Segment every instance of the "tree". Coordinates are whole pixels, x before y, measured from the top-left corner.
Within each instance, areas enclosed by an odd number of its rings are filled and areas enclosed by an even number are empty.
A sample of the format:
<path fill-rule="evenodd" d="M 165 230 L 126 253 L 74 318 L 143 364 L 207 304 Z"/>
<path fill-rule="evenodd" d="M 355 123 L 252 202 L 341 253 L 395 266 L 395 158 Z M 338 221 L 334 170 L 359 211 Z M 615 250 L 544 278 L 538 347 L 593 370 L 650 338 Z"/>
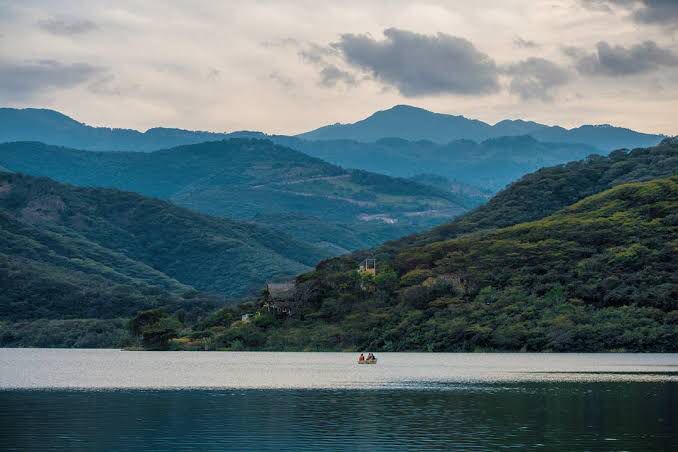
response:
<path fill-rule="evenodd" d="M 169 315 L 161 309 L 155 309 L 138 313 L 130 322 L 130 330 L 133 335 L 141 339 L 141 342 L 144 348 L 154 350 L 162 350 L 167 348 L 170 340 L 177 337 L 179 331 L 183 325 L 177 318 Z"/>

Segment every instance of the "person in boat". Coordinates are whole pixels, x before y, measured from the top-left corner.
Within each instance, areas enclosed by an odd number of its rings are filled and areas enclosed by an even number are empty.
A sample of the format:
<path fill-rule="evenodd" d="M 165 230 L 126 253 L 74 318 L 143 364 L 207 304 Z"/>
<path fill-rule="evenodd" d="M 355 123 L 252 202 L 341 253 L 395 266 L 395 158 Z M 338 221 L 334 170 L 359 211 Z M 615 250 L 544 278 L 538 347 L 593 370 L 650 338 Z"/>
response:
<path fill-rule="evenodd" d="M 370 352 L 368 355 L 367 360 L 374 360 L 377 358 L 373 355 L 374 354 Z"/>
<path fill-rule="evenodd" d="M 359 362 L 363 362 L 365 361 L 365 357 L 363 353 L 361 353 L 358 360 Z"/>

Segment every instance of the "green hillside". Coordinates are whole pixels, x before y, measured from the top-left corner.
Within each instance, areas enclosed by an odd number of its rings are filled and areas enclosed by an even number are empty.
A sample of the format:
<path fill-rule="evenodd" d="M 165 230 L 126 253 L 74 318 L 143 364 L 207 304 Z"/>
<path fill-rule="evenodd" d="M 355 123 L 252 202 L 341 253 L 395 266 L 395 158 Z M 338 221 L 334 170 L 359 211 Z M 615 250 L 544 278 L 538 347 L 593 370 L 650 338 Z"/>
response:
<path fill-rule="evenodd" d="M 216 315 L 202 326 L 205 334 L 213 334 L 216 345 L 251 348 L 409 351 L 413 350 L 444 351 L 498 350 L 561 351 L 678 351 L 678 176 L 644 182 L 624 184 L 586 198 L 543 219 L 404 249 L 390 261 L 379 261 L 377 278 L 357 274 L 357 260 L 338 258 L 321 263 L 314 272 L 299 277 L 294 301 L 295 313 L 291 319 L 273 319 L 265 315 L 250 324 L 235 323 L 225 330 L 227 314 Z"/>
<path fill-rule="evenodd" d="M 131 275 L 155 287 L 160 286 L 171 289 L 173 284 L 231 296 L 244 296 L 271 279 L 289 277 L 306 269 L 328 254 L 307 246 L 281 233 L 253 225 L 205 216 L 165 202 L 118 190 L 77 188 L 56 183 L 50 180 L 3 172 L 0 176 L 0 213 L 3 219 L 3 236 L 6 241 L 2 249 L 7 258 L 30 257 L 36 264 L 44 264 L 60 257 L 68 258 L 69 265 L 88 263 L 95 267 L 104 264 L 111 269 L 111 275 Z"/>
<path fill-rule="evenodd" d="M 615 151 L 606 156 L 592 156 L 587 159 L 556 166 L 541 169 L 525 176 L 497 194 L 487 203 L 449 223 L 445 224 L 423 233 L 407 237 L 382 247 L 382 251 L 396 250 L 413 245 L 418 245 L 451 238 L 470 232 L 516 224 L 542 218 L 578 201 L 588 196 L 605 190 L 624 182 L 649 180 L 678 174 L 678 141 L 674 138 L 663 140 L 658 146 L 627 151 L 621 150 Z"/>
<path fill-rule="evenodd" d="M 34 143 L 9 143 L 0 145 L 0 164 L 13 171 L 42 176 L 77 185 L 111 187 L 169 200 L 177 204 L 211 215 L 253 222 L 259 217 L 286 216 L 285 230 L 301 241 L 310 241 L 304 231 L 309 221 L 315 225 L 311 244 L 339 253 L 362 247 L 367 247 L 436 225 L 467 210 L 462 197 L 447 191 L 403 179 L 393 178 L 363 171 L 349 171 L 265 140 L 235 139 L 197 144 L 149 153 L 80 151 Z M 346 230 L 345 234 L 336 234 L 337 228 Z"/>
<path fill-rule="evenodd" d="M 253 294 L 269 280 L 288 278 L 305 270 L 330 253 L 303 244 L 284 234 L 255 225 L 209 217 L 166 202 L 112 189 L 79 188 L 16 173 L 0 173 L 0 329 L 0 346 L 116 347 L 129 342 L 127 319 L 139 311 L 157 308 L 180 315 L 185 322 L 193 322 L 224 303 L 224 297 L 240 297 Z"/>
<path fill-rule="evenodd" d="M 0 254 L 0 277 L 2 288 L 0 315 L 1 319 L 14 321 L 41 318 L 71 318 L 92 317 L 107 318 L 131 314 L 141 308 L 153 306 L 158 302 L 157 298 L 189 291 L 190 287 L 182 284 L 147 265 L 77 235 L 59 232 L 18 221 L 2 209 L 0 213 L 0 240 L 2 247 Z"/>

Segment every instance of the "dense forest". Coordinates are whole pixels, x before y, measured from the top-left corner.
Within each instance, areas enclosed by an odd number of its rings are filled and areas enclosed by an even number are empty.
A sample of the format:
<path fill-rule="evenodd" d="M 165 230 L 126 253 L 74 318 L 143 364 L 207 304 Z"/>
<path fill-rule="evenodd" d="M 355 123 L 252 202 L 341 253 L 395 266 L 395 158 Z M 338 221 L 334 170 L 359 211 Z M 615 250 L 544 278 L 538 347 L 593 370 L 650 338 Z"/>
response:
<path fill-rule="evenodd" d="M 494 196 L 490 201 L 456 220 L 420 234 L 413 235 L 385 245 L 382 251 L 451 238 L 461 234 L 491 228 L 502 227 L 541 218 L 591 195 L 625 182 L 649 180 L 678 174 L 678 142 L 674 139 L 664 139 L 658 146 L 631 150 L 617 150 L 606 156 L 591 156 L 586 159 L 552 167 L 544 168 L 523 177 Z"/>
<path fill-rule="evenodd" d="M 202 215 L 166 202 L 112 189 L 81 188 L 60 184 L 46 179 L 16 174 L 0 173 L 0 214 L 3 221 L 3 252 L 8 258 L 40 256 L 34 260 L 44 263 L 51 257 L 64 256 L 71 262 L 88 262 L 110 268 L 110 274 L 116 276 L 129 275 L 154 286 L 170 287 L 181 284 L 210 292 L 216 292 L 229 296 L 243 296 L 271 279 L 285 278 L 311 267 L 319 260 L 328 256 L 278 232 L 252 225 Z"/>
<path fill-rule="evenodd" d="M 0 333 L 0 345 L 79 346 L 115 346 L 128 336 L 126 320 L 140 310 L 162 307 L 166 312 L 177 313 L 189 321 L 194 321 L 226 302 L 225 297 L 240 297 L 249 294 L 270 279 L 285 278 L 307 269 L 320 259 L 329 256 L 278 232 L 257 226 L 202 215 L 166 202 L 116 190 L 79 188 L 16 173 L 0 173 Z"/>
<path fill-rule="evenodd" d="M 667 139 L 657 147 L 613 154 L 539 171 L 518 181 L 483 206 L 453 222 L 434 231 L 387 244 L 375 250 L 324 261 L 313 271 L 297 278 L 292 317 L 281 317 L 249 305 L 217 311 L 208 321 L 195 325 L 185 340 L 189 345 L 198 338 L 216 348 L 245 349 L 344 350 L 366 349 L 395 351 L 410 350 L 463 351 L 482 350 L 585 351 L 676 351 L 678 337 L 678 179 L 678 161 L 678 141 Z M 370 255 L 377 259 L 377 277 L 358 273 L 358 262 Z M 238 321 L 240 313 L 259 311 L 251 322 Z"/>
<path fill-rule="evenodd" d="M 470 234 L 404 251 L 392 261 L 381 263 L 376 277 L 356 271 L 358 262 L 347 259 L 334 259 L 320 264 L 314 272 L 299 277 L 292 318 L 279 317 L 264 311 L 249 322 L 235 321 L 242 310 L 224 309 L 198 325 L 188 338 L 190 344 L 201 338 L 216 348 L 290 350 L 471 351 L 484 350 L 567 351 L 637 351 L 676 352 L 678 338 L 678 177 L 624 184 L 585 199 L 540 220 L 480 233 Z"/>

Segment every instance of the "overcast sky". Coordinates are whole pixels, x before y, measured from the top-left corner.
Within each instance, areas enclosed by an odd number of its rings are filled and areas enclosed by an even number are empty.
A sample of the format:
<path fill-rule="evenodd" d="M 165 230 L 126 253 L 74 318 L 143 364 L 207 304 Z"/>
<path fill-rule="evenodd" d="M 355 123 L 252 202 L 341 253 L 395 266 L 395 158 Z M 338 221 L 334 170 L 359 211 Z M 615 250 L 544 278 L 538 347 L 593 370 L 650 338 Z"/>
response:
<path fill-rule="evenodd" d="M 89 124 L 142 129 L 159 126 L 221 131 L 259 130 L 271 133 L 298 133 L 329 123 L 354 121 L 397 104 L 409 104 L 444 113 L 457 114 L 490 122 L 518 118 L 572 127 L 584 124 L 610 123 L 642 131 L 678 134 L 678 0 L 582 0 L 356 1 L 198 1 L 0 0 L 0 106 L 53 108 Z"/>

